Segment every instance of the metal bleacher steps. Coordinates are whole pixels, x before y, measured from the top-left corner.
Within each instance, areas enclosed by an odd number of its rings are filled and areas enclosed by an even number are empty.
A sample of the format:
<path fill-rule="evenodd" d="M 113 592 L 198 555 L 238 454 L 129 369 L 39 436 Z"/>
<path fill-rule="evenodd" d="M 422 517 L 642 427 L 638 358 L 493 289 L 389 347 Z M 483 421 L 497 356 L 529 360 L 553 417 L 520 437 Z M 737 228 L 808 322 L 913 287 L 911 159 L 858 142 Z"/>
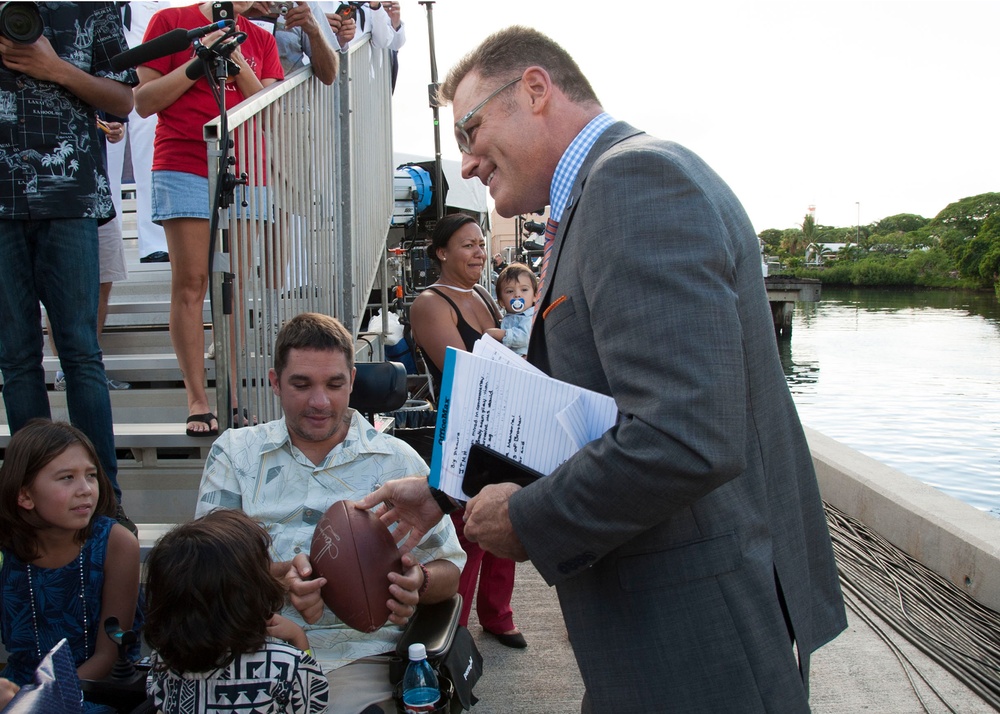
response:
<path fill-rule="evenodd" d="M 131 518 L 139 524 L 142 531 L 157 532 L 158 524 L 185 521 L 193 514 L 199 479 L 212 439 L 189 437 L 185 432 L 187 401 L 177 362 L 169 337 L 170 263 L 139 263 L 135 215 L 135 201 L 128 185 L 124 187 L 123 224 L 128 280 L 114 284 L 101 343 L 107 376 L 131 383 L 132 389 L 110 392 L 123 502 Z M 65 394 L 52 388 L 59 364 L 46 343 L 44 360 L 53 419 L 68 419 Z M 0 408 L 0 456 L 10 437 L 5 410 Z M 214 400 L 215 361 L 205 359 L 210 404 Z M 205 302 L 204 325 L 211 325 L 209 305 Z M 205 327 L 206 352 L 211 338 L 211 330 Z"/>

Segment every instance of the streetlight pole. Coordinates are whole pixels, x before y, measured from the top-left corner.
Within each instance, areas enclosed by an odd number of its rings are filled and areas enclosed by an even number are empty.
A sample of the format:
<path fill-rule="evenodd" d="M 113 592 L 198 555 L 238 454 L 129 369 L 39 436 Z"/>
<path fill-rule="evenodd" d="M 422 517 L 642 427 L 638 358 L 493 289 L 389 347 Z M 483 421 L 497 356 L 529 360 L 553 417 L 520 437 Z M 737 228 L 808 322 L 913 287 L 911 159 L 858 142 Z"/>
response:
<path fill-rule="evenodd" d="M 857 210 L 856 237 L 856 245 L 860 246 L 860 202 L 856 201 Z"/>

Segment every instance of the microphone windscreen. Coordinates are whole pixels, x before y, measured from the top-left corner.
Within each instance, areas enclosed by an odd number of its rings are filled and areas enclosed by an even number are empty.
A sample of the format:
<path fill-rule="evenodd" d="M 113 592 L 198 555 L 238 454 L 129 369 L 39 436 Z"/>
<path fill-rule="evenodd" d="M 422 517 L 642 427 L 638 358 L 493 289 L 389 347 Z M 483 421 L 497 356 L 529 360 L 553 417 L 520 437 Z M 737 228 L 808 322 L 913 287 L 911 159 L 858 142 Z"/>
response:
<path fill-rule="evenodd" d="M 189 64 L 185 70 L 185 74 L 188 79 L 197 80 L 205 76 L 205 70 L 206 66 L 204 62 L 198 61 Z"/>
<path fill-rule="evenodd" d="M 116 71 L 121 71 L 184 50 L 192 44 L 184 28 L 177 28 L 115 56 L 111 60 L 111 66 Z"/>

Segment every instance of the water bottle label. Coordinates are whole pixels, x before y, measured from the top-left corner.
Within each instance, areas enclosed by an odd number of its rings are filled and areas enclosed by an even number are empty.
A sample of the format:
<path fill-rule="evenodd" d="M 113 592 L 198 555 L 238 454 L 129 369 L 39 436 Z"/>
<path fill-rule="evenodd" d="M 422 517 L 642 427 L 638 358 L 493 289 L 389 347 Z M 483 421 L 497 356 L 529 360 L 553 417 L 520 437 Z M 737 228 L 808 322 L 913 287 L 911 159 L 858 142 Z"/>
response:
<path fill-rule="evenodd" d="M 430 704 L 404 704 L 404 710 L 406 714 L 426 714 L 434 711 L 438 703 L 435 702 Z"/>
<path fill-rule="evenodd" d="M 404 703 L 404 711 L 408 714 L 425 714 L 429 712 L 433 712 L 437 706 L 441 694 L 438 690 L 430 688 L 419 688 L 405 691 L 403 697 Z"/>

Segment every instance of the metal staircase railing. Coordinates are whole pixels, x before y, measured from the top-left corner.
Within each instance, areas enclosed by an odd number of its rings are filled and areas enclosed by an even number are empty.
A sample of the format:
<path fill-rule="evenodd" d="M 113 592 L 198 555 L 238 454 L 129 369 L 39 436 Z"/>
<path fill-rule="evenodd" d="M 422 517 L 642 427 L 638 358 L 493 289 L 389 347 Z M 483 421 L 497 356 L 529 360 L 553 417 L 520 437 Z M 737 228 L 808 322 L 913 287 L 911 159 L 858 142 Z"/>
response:
<path fill-rule="evenodd" d="M 235 171 L 247 173 L 246 210 L 237 205 L 223 214 L 212 279 L 212 313 L 216 366 L 216 398 L 220 422 L 233 413 L 231 404 L 262 421 L 278 417 L 281 410 L 267 383 L 276 332 L 287 319 L 306 310 L 335 315 L 357 336 L 382 259 L 393 205 L 392 184 L 391 96 L 386 53 L 363 41 L 342 58 L 338 81 L 330 88 L 312 79 L 310 70 L 301 70 L 237 106 L 227 114 L 238 163 Z M 210 191 L 215 191 L 220 120 L 205 125 L 210 161 Z"/>

